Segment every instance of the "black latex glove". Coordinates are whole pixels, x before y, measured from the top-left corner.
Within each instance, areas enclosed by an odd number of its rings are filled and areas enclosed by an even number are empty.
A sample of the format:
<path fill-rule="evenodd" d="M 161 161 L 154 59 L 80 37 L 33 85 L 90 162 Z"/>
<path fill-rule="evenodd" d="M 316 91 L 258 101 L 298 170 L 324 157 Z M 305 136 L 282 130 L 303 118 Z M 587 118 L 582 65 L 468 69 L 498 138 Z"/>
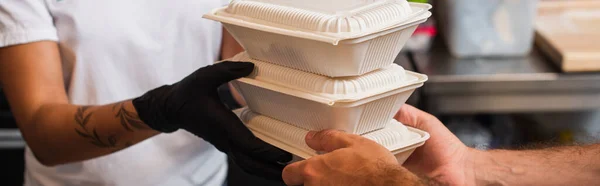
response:
<path fill-rule="evenodd" d="M 132 101 L 135 108 L 141 120 L 154 130 L 169 133 L 180 129 L 184 129 L 211 143 L 219 150 L 225 153 L 239 166 L 248 173 L 274 180 L 282 180 L 281 175 L 284 165 L 280 163 L 289 162 L 292 158 L 290 154 L 264 142 L 253 135 L 231 110 L 227 109 L 225 105 L 219 99 L 217 88 L 221 85 L 227 83 L 232 80 L 247 76 L 254 70 L 254 64 L 245 62 L 222 62 L 217 64 L 201 68 L 174 85 L 166 85 L 155 89 Z"/>

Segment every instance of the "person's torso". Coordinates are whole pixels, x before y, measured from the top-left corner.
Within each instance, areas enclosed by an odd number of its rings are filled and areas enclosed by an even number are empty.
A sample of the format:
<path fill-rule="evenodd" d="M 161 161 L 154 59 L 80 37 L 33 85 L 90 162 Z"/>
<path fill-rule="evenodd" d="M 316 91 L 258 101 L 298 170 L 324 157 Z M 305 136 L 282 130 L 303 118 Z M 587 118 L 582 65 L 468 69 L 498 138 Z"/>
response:
<path fill-rule="evenodd" d="M 153 0 L 131 0 L 127 1 L 111 0 L 98 1 L 86 0 L 45 0 L 58 32 L 64 76 L 70 102 L 79 105 L 94 105 L 105 104 L 133 98 L 161 85 L 174 83 L 199 68 L 213 63 L 219 56 L 222 29 L 219 23 L 201 18 L 202 15 L 212 9 L 224 5 L 220 0 L 189 0 L 175 1 Z M 36 160 L 28 149 L 26 153 L 27 168 L 26 177 L 26 185 L 181 185 L 219 185 L 225 180 L 226 168 L 225 156 L 209 144 L 185 131 L 179 131 L 171 134 L 162 134 L 144 141 L 129 148 L 116 153 L 86 161 L 53 167 L 44 167 Z"/>

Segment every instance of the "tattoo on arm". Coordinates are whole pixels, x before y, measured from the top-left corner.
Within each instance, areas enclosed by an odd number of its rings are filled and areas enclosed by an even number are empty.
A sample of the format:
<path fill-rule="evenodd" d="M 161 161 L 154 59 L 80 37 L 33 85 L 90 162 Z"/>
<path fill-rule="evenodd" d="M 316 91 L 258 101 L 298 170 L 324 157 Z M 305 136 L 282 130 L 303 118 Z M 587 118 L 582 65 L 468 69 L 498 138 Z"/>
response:
<path fill-rule="evenodd" d="M 118 103 L 113 106 L 113 111 L 117 111 L 115 117 L 119 118 L 122 126 L 127 130 L 131 132 L 135 131 L 133 129 L 141 130 L 146 129 L 146 125 L 139 118 L 135 112 L 130 111 L 126 110 L 123 103 Z"/>
<path fill-rule="evenodd" d="M 98 147 L 105 148 L 116 148 L 120 144 L 118 136 L 114 134 L 108 135 L 108 137 L 103 138 L 94 127 L 89 126 L 90 120 L 94 114 L 94 110 L 89 106 L 82 106 L 78 108 L 74 118 L 78 126 L 75 130 L 76 133 L 87 140 L 92 144 Z M 123 128 L 128 131 L 133 132 L 136 130 L 140 130 L 147 129 L 147 126 L 139 118 L 135 112 L 127 110 L 124 105 L 124 103 L 117 103 L 111 108 L 115 113 L 115 118 L 119 120 Z M 122 147 L 129 147 L 134 143 L 127 141 L 122 143 Z M 119 148 L 115 150 L 119 150 Z"/>
<path fill-rule="evenodd" d="M 109 135 L 107 140 L 103 141 L 95 128 L 90 131 L 87 125 L 89 123 L 90 119 L 94 113 L 93 111 L 86 112 L 91 107 L 87 106 L 83 106 L 78 108 L 75 117 L 75 122 L 79 125 L 80 129 L 75 129 L 78 135 L 88 140 L 92 144 L 98 147 L 109 148 L 116 147 L 118 139 L 116 135 Z"/>

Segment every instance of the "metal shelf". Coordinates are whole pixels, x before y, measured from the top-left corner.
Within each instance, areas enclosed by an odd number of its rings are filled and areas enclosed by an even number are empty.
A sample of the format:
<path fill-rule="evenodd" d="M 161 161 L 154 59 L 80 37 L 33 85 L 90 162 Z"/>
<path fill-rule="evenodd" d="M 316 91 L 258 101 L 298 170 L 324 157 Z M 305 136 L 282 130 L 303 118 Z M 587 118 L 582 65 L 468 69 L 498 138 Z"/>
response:
<path fill-rule="evenodd" d="M 414 53 L 414 59 L 417 71 L 429 75 L 429 80 L 423 87 L 426 108 L 429 112 L 454 114 L 467 113 L 511 113 L 586 110 L 600 108 L 600 73 L 583 73 L 569 74 L 560 72 L 550 61 L 537 50 L 532 51 L 530 55 L 525 57 L 462 59 L 458 59 L 451 56 L 441 42 L 437 40 L 430 52 Z"/>
<path fill-rule="evenodd" d="M 25 147 L 25 143 L 23 139 L 22 138 L 20 131 L 17 129 L 0 129 L 0 149 L 15 148 L 21 148 Z"/>

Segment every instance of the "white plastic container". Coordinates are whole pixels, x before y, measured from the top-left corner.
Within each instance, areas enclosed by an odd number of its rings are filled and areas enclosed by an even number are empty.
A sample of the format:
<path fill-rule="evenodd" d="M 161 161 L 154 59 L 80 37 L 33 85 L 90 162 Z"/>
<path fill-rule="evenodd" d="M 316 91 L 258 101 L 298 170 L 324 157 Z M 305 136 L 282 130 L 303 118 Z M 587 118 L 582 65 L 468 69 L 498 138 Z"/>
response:
<path fill-rule="evenodd" d="M 377 31 L 384 28 L 399 24 L 417 15 L 412 13 L 412 9 L 407 1 L 385 0 L 368 3 L 355 9 L 351 9 L 331 12 L 317 12 L 296 7 L 284 6 L 252 0 L 241 0 L 239 1 L 234 1 L 222 11 L 215 12 L 217 15 L 230 17 L 245 21 L 274 26 L 286 29 L 320 33 L 335 36 Z M 305 1 L 298 1 L 291 6 L 307 5 Z M 423 8 L 416 11 L 422 12 Z M 336 5 L 331 8 L 338 8 Z"/>
<path fill-rule="evenodd" d="M 319 130 L 331 128 L 343 130 L 349 133 L 362 134 L 383 128 L 410 96 L 416 88 L 421 87 L 427 79 L 426 75 L 410 72 L 395 64 L 366 74 L 362 76 L 334 78 L 309 73 L 251 59 L 243 52 L 228 60 L 235 61 L 247 61 L 255 63 L 255 72 L 248 77 L 233 81 L 235 88 L 242 94 L 251 110 L 266 116 L 309 130 Z"/>
<path fill-rule="evenodd" d="M 244 48 L 252 58 L 304 71 L 331 77 L 356 76 L 364 74 L 391 64 L 419 24 L 427 20 L 432 15 L 429 11 L 431 5 L 410 3 L 411 13 L 403 17 L 394 17 L 394 15 L 402 15 L 399 7 L 396 12 L 394 8 L 377 7 L 372 10 L 384 10 L 382 11 L 362 11 L 343 17 L 323 14 L 307 11 L 288 9 L 279 11 L 275 8 L 247 8 L 244 14 L 240 13 L 236 10 L 227 10 L 236 14 L 227 13 L 226 8 L 217 9 L 203 17 L 222 22 L 225 27 Z M 232 8 L 236 6 L 232 4 Z"/>
<path fill-rule="evenodd" d="M 392 1 L 399 1 L 397 0 L 329 0 L 325 1 L 321 0 L 304 0 L 300 1 L 296 0 L 233 0 L 232 4 L 238 1 L 253 1 L 266 3 L 283 6 L 292 7 L 300 9 L 308 10 L 316 12 L 331 14 L 342 14 L 352 10 L 355 10 L 362 7 L 366 7 Z M 404 0 L 400 3 L 405 3 L 408 2 Z"/>
<path fill-rule="evenodd" d="M 435 0 L 435 4 L 438 22 L 447 44 L 450 52 L 453 56 L 462 58 L 477 57 L 505 57 L 524 56 L 528 54 L 533 46 L 534 36 L 534 26 L 537 10 L 538 0 Z"/>
<path fill-rule="evenodd" d="M 322 153 L 311 149 L 305 142 L 305 137 L 308 131 L 280 121 L 254 113 L 248 109 L 241 110 L 240 118 L 253 133 L 257 137 L 266 142 L 290 153 L 296 156 L 295 160 L 307 159 L 311 157 Z M 364 137 L 372 140 L 387 148 L 396 156 L 399 164 L 403 164 L 416 148 L 422 146 L 429 137 L 429 133 L 414 128 L 410 128 L 393 119 L 389 119 L 385 128 L 362 135 Z"/>

